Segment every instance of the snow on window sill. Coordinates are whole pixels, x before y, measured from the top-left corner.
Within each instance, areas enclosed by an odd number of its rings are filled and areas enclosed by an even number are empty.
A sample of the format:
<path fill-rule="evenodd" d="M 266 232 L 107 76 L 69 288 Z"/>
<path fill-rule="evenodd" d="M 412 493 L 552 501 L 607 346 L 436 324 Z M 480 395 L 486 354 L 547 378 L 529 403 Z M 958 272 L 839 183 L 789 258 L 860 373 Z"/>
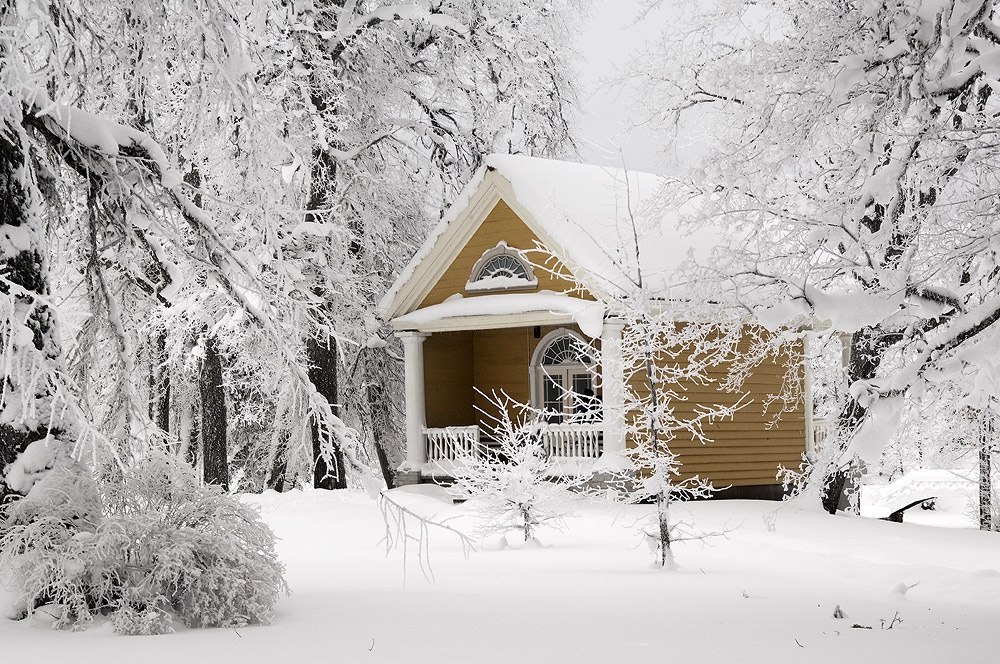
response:
<path fill-rule="evenodd" d="M 465 286 L 466 292 L 475 293 L 493 291 L 522 291 L 535 289 L 538 285 L 537 279 L 526 280 L 522 278 L 507 276 L 496 276 L 467 282 Z"/>

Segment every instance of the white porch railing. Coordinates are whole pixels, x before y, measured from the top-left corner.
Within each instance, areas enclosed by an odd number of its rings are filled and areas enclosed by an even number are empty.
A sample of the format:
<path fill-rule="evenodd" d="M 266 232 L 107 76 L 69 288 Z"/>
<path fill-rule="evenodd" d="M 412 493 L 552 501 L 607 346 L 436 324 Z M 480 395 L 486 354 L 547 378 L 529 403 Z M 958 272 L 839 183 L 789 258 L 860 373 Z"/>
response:
<path fill-rule="evenodd" d="M 822 448 L 823 443 L 831 433 L 834 426 L 834 422 L 826 419 L 813 419 L 810 433 L 811 451 L 818 453 Z"/>
<path fill-rule="evenodd" d="M 596 458 L 600 456 L 601 450 L 602 424 L 594 422 L 586 423 L 546 423 L 541 425 L 540 430 L 546 454 L 551 457 L 581 457 Z M 428 462 L 457 461 L 469 456 L 479 456 L 488 444 L 481 441 L 480 429 L 477 425 L 423 429 Z"/>
<path fill-rule="evenodd" d="M 911 471 L 889 484 L 880 486 L 869 484 L 865 486 L 865 490 L 875 502 L 886 504 L 899 504 L 908 502 L 915 498 L 938 497 L 945 495 L 968 495 L 969 491 L 974 491 L 976 481 L 955 471 L 919 469 Z"/>
<path fill-rule="evenodd" d="M 587 457 L 596 458 L 600 456 L 600 445 L 603 426 L 599 423 L 547 423 L 542 425 L 542 434 L 547 454 L 551 457 Z"/>
<path fill-rule="evenodd" d="M 429 462 L 445 460 L 455 461 L 470 456 L 478 456 L 480 452 L 480 428 L 476 425 L 469 426 L 436 428 L 427 428 L 423 429 L 427 452 L 427 458 Z"/>

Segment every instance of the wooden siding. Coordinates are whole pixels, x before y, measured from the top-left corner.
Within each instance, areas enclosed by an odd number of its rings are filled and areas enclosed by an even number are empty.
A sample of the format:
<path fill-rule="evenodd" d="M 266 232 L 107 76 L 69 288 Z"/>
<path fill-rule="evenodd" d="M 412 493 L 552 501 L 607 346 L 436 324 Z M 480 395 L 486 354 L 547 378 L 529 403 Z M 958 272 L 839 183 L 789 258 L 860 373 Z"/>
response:
<path fill-rule="evenodd" d="M 463 426 L 478 423 L 472 397 L 473 389 L 473 333 L 469 331 L 435 333 L 424 341 L 424 352 L 426 423 L 428 427 Z"/>
<path fill-rule="evenodd" d="M 787 357 L 779 357 L 761 365 L 747 378 L 740 393 L 728 393 L 710 385 L 681 384 L 681 391 L 688 401 L 677 403 L 676 408 L 679 415 L 692 414 L 698 404 L 733 405 L 746 393 L 751 402 L 728 419 L 705 426 L 704 432 L 713 441 L 705 444 L 681 438 L 669 442 L 670 449 L 678 455 L 682 464 L 680 480 L 697 475 L 712 482 L 716 487 L 778 484 L 776 477 L 779 465 L 797 470 L 805 447 L 805 418 L 801 401 L 792 412 L 783 413 L 776 421 L 777 405 L 773 405 L 765 411 L 765 403 L 768 396 L 779 391 L 783 382 Z M 711 378 L 722 379 L 726 374 L 726 367 L 719 367 L 710 372 Z M 635 376 L 632 385 L 640 394 L 646 391 L 641 385 L 642 376 Z"/>
<path fill-rule="evenodd" d="M 506 242 L 508 246 L 523 250 L 532 250 L 537 246 L 538 238 L 504 202 L 500 201 L 491 212 L 422 302 L 420 308 L 441 303 L 448 297 L 457 293 L 472 297 L 490 293 L 466 293 L 465 288 L 475 264 L 486 251 L 495 247 L 501 240 Z M 535 268 L 535 275 L 538 281 L 537 290 L 549 290 L 560 292 L 574 290 L 574 285 L 572 281 L 554 277 L 543 269 Z M 529 259 L 538 262 L 542 262 L 542 256 L 538 254 L 529 254 Z M 589 299 L 594 299 L 588 295 L 584 295 Z"/>
<path fill-rule="evenodd" d="M 477 416 L 489 427 L 490 417 L 484 417 L 482 413 L 495 414 L 496 410 L 490 403 L 489 395 L 493 392 L 504 392 L 518 403 L 530 403 L 530 394 L 528 366 L 530 361 L 533 337 L 532 328 L 508 328 L 510 329 L 478 330 L 474 332 L 474 385 L 481 392 L 476 392 L 474 396 Z"/>

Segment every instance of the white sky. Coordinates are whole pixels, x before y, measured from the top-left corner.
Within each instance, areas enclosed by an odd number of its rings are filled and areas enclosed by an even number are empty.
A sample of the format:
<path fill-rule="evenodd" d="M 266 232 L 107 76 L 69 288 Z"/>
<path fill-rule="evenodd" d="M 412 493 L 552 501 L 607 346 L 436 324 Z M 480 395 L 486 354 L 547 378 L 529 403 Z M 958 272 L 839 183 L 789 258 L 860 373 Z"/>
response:
<path fill-rule="evenodd" d="M 581 57 L 579 63 L 581 110 L 578 118 L 577 133 L 582 160 L 588 163 L 611 165 L 645 171 L 664 172 L 667 159 L 658 154 L 663 143 L 647 128 L 631 126 L 630 112 L 636 105 L 633 96 L 610 83 L 625 70 L 632 55 L 661 32 L 666 11 L 657 10 L 638 23 L 634 23 L 639 10 L 639 0 L 594 0 L 591 15 L 585 22 L 577 48 Z"/>
<path fill-rule="evenodd" d="M 578 67 L 581 105 L 577 125 L 577 137 L 582 160 L 587 163 L 620 167 L 666 175 L 677 169 L 677 157 L 665 152 L 665 141 L 649 126 L 634 126 L 640 113 L 633 92 L 614 85 L 613 81 L 626 71 L 632 57 L 662 33 L 680 13 L 676 7 L 684 0 L 665 0 L 662 7 L 650 12 L 642 21 L 636 22 L 641 2 L 637 0 L 594 0 L 591 15 L 586 19 L 576 48 L 580 55 Z M 696 136 L 703 130 L 697 127 L 690 127 L 685 130 L 687 146 L 678 160 L 685 165 L 694 165 L 701 154 Z"/>

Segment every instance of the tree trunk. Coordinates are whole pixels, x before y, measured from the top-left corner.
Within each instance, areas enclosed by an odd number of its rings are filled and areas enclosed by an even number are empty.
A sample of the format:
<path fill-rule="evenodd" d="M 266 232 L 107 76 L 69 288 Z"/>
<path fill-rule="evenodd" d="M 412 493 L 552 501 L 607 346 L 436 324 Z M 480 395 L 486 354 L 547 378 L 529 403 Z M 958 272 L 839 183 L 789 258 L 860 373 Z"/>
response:
<path fill-rule="evenodd" d="M 265 479 L 265 487 L 280 493 L 285 491 L 285 478 L 287 470 L 287 447 L 286 442 L 282 441 L 275 452 L 274 458 L 267 476 Z"/>
<path fill-rule="evenodd" d="M 203 467 L 203 475 L 205 483 L 218 485 L 227 491 L 229 487 L 229 471 L 227 455 L 227 419 L 221 360 L 217 349 L 215 339 L 206 336 L 204 357 L 199 379 L 199 391 L 202 403 L 200 428 L 202 443 Z"/>
<path fill-rule="evenodd" d="M 171 400 L 169 375 L 166 364 L 166 330 L 159 330 L 153 337 L 151 345 L 149 384 L 150 397 L 149 406 L 149 417 L 160 430 L 166 433 L 170 433 L 170 400 Z"/>
<path fill-rule="evenodd" d="M 193 467 L 197 466 L 200 453 L 201 440 L 200 427 L 200 405 L 192 400 L 181 405 L 179 412 L 177 431 L 181 447 L 178 455 Z"/>
<path fill-rule="evenodd" d="M 15 341 L 9 352 L 17 354 L 38 352 L 49 358 L 57 356 L 59 351 L 53 339 L 51 313 L 43 301 L 35 297 L 47 293 L 44 259 L 38 248 L 44 239 L 40 237 L 40 221 L 32 212 L 34 205 L 24 179 L 29 171 L 20 137 L 20 128 L 5 122 L 0 133 L 0 237 L 16 237 L 27 239 L 28 248 L 15 248 L 9 240 L 0 243 L 0 272 L 6 280 L 24 292 L 12 294 L 6 283 L 0 284 L 0 294 L 10 299 L 16 309 L 31 312 L 23 322 L 31 334 L 30 342 L 35 348 L 18 348 Z M 47 425 L 49 419 L 45 408 L 40 408 L 38 413 L 40 424 L 32 427 L 22 422 L 18 414 L 3 412 L 5 424 L 0 424 L 0 505 L 12 494 L 3 479 L 3 471 L 31 442 L 43 438 L 50 432 Z M 35 401 L 49 398 L 49 388 L 45 381 L 38 381 L 33 388 L 23 385 L 22 377 L 15 373 L 2 375 L 6 401 L 0 405 L 5 412 L 12 404 L 16 409 L 25 401 Z M 21 393 L 27 389 L 35 389 L 31 396 Z M 14 325 L 19 325 L 15 315 Z"/>
<path fill-rule="evenodd" d="M 314 467 L 314 487 L 321 489 L 342 489 L 347 488 L 343 451 L 338 442 L 323 435 L 318 424 L 314 422 L 312 426 L 312 440 Z M 336 341 L 332 338 L 326 340 L 326 345 L 311 338 L 306 345 L 310 365 L 309 378 L 318 391 L 330 404 L 335 415 L 339 415 L 337 411 L 338 395 L 338 362 Z"/>
<path fill-rule="evenodd" d="M 991 408 L 988 406 L 980 411 L 979 448 L 979 469 L 980 473 L 979 496 L 979 530 L 990 531 L 994 529 L 992 489 L 992 460 L 994 429 L 994 414 Z"/>
<path fill-rule="evenodd" d="M 368 354 L 364 367 L 365 375 L 368 422 L 381 472 L 388 490 L 395 488 L 395 474 L 386 449 L 386 438 L 389 427 L 390 407 L 385 383 L 388 376 L 388 369 L 384 361 L 386 356 L 383 351 L 377 359 L 373 356 L 380 351 L 373 350 L 367 350 Z"/>
<path fill-rule="evenodd" d="M 831 514 L 844 506 L 845 492 L 853 487 L 849 477 L 856 475 L 856 458 L 842 458 L 851 440 L 867 416 L 867 409 L 849 394 L 838 416 L 836 442 L 840 447 L 836 465 L 828 469 L 823 479 L 822 502 L 824 509 Z M 870 380 L 875 377 L 885 353 L 898 335 L 887 334 L 878 326 L 864 327 L 852 335 L 851 339 L 847 381 L 849 386 L 858 380 Z"/>
<path fill-rule="evenodd" d="M 670 521 L 669 511 L 670 503 L 670 499 L 665 490 L 661 489 L 656 495 L 657 517 L 658 534 L 659 540 L 660 566 L 672 570 L 676 568 L 676 564 L 671 546 Z"/>

